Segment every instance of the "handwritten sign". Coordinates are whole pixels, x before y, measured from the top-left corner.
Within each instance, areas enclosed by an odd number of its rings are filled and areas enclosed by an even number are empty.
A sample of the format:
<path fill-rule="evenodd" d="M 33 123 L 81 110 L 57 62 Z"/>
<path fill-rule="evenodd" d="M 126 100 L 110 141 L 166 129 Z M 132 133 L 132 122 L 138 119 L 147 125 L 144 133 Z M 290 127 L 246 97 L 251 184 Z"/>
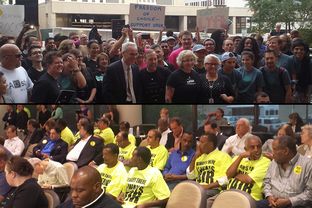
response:
<path fill-rule="evenodd" d="M 200 31 L 206 31 L 212 29 L 227 29 L 228 25 L 229 8 L 225 7 L 227 8 L 214 8 L 199 10 L 197 12 L 197 27 L 198 25 Z"/>
<path fill-rule="evenodd" d="M 0 5 L 0 32 L 2 35 L 6 35 L 13 36 L 17 37 L 23 27 L 24 17 L 24 6 L 20 5 Z"/>
<path fill-rule="evenodd" d="M 130 4 L 129 19 L 129 23 L 131 28 L 139 30 L 159 30 L 163 28 L 164 27 L 165 13 L 165 6 L 150 5 L 138 4 Z"/>

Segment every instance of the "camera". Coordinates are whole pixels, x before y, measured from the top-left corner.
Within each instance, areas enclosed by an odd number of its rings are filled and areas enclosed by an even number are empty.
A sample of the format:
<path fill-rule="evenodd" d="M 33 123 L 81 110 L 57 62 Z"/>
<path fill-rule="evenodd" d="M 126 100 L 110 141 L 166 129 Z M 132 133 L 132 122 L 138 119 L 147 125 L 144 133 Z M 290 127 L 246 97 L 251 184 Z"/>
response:
<path fill-rule="evenodd" d="M 150 39 L 150 34 L 148 33 L 142 33 L 141 38 L 144 39 Z"/>

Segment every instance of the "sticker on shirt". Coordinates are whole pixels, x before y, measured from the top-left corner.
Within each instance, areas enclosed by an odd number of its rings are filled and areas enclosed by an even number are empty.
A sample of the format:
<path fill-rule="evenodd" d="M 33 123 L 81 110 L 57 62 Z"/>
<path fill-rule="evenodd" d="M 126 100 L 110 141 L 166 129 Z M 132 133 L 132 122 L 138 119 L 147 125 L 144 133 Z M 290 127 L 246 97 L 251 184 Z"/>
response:
<path fill-rule="evenodd" d="M 296 174 L 300 174 L 302 171 L 302 167 L 298 165 L 294 168 L 294 173 Z"/>
<path fill-rule="evenodd" d="M 41 142 L 44 144 L 48 143 L 47 142 L 47 140 L 45 139 Z"/>
<path fill-rule="evenodd" d="M 93 141 L 91 141 L 90 144 L 93 148 L 95 146 L 95 142 Z"/>
<path fill-rule="evenodd" d="M 187 156 L 182 156 L 181 159 L 182 162 L 186 162 L 188 158 Z"/>
<path fill-rule="evenodd" d="M 188 77 L 186 81 L 186 85 L 196 85 L 196 83 L 194 79 L 190 77 Z"/>

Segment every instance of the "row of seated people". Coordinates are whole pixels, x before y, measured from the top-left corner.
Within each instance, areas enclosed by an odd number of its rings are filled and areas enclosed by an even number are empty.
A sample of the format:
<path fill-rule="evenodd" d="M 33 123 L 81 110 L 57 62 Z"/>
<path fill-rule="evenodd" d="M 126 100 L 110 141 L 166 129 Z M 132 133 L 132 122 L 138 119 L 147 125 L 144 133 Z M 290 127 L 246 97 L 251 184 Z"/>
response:
<path fill-rule="evenodd" d="M 97 158 L 85 164 L 77 163 L 78 167 L 89 165 L 95 167 L 102 163 L 98 160 L 104 160 L 104 164 L 97 167 L 102 176 L 102 186 L 107 192 L 120 201 L 125 200 L 127 205 L 127 188 L 132 181 L 128 191 L 128 207 L 138 204 L 143 204 L 152 199 L 138 198 L 133 197 L 142 189 L 142 181 L 151 181 L 146 178 L 150 175 L 159 176 L 159 170 L 163 172 L 163 176 L 157 179 L 160 190 L 153 190 L 154 199 L 161 199 L 152 204 L 157 205 L 165 204 L 165 200 L 158 193 L 167 193 L 165 187 L 169 187 L 173 188 L 175 184 L 186 179 L 194 179 L 201 184 L 207 191 L 207 196 L 211 197 L 217 194 L 227 183 L 230 188 L 237 188 L 247 192 L 256 200 L 262 199 L 262 185 L 264 177 L 270 164 L 270 160 L 262 156 L 260 139 L 248 133 L 250 128 L 248 120 L 244 119 L 240 119 L 237 123 L 236 128 L 236 134 L 226 140 L 221 152 L 216 149 L 218 141 L 216 134 L 209 134 L 201 136 L 196 149 L 196 153 L 192 148 L 193 138 L 192 134 L 185 132 L 183 133 L 177 149 L 175 149 L 176 142 L 175 138 L 169 145 L 168 139 L 165 146 L 160 145 L 161 135 L 159 131 L 154 129 L 149 131 L 147 136 L 148 150 L 152 156 L 144 159 L 146 166 L 142 169 L 136 166 L 138 162 L 135 156 L 135 146 L 130 143 L 127 132 L 121 132 L 117 135 L 116 140 L 117 146 L 110 143 L 100 150 L 100 154 L 96 155 Z M 290 155 L 285 155 L 280 158 L 275 158 L 275 154 L 273 154 L 273 161 L 279 164 L 285 163 L 284 158 L 293 159 L 296 154 L 296 142 L 294 142 L 295 148 L 291 150 L 292 139 L 284 139 L 283 142 L 279 141 L 283 147 L 274 149 L 274 143 L 279 140 L 272 141 L 273 152 L 287 147 L 289 151 L 283 152 Z M 92 139 L 93 127 L 87 119 L 81 119 L 78 126 L 81 137 Z M 298 175 L 302 175 L 307 171 L 302 169 L 307 167 L 301 164 L 295 166 L 294 174 Z M 95 140 L 87 140 L 87 143 L 95 150 L 99 146 L 96 142 L 101 140 L 94 138 Z M 139 173 L 130 168 L 135 166 L 139 170 L 146 170 L 147 167 L 153 166 L 152 172 L 146 171 Z M 297 193 L 309 187 L 301 187 L 297 189 L 292 184 L 290 190 Z M 132 154 L 123 150 L 132 146 Z M 309 175 L 301 178 L 305 183 L 307 178 L 312 179 Z M 257 178 L 261 172 L 258 168 L 262 168 L 262 179 Z M 170 126 L 173 131 L 176 129 L 170 121 Z M 295 185 L 302 185 L 302 181 L 298 181 Z M 53 130 L 57 133 L 55 127 L 50 133 L 52 138 Z M 166 181 L 168 184 L 164 186 L 159 186 L 162 184 Z M 262 183 L 253 186 L 258 180 Z M 243 159 L 247 160 L 246 164 L 242 164 Z M 295 204 L 291 200 L 286 202 L 295 205 Z M 278 202 L 268 200 L 270 204 Z M 128 153 L 129 158 L 125 157 L 124 153 Z M 139 178 L 131 180 L 129 178 L 136 178 L 132 174 Z M 67 154 L 66 159 L 69 157 L 71 151 Z M 235 156 L 232 164 L 232 158 L 229 156 Z M 79 140 L 73 149 L 78 146 Z M 171 153 L 167 162 L 169 151 Z M 307 201 L 304 197 L 303 204 Z M 271 191 L 274 197 L 276 193 Z M 121 193 L 125 193 L 124 199 Z M 308 127 L 303 132 L 308 131 Z M 281 136 L 277 138 L 285 138 Z M 155 168 L 159 169 L 155 172 Z"/>

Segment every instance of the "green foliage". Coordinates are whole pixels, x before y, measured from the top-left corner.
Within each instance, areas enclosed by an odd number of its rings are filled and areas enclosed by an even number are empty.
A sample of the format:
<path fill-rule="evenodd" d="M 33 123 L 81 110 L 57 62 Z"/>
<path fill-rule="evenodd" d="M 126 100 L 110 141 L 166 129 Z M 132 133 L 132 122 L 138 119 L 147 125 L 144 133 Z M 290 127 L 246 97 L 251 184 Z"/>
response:
<path fill-rule="evenodd" d="M 252 21 L 257 25 L 251 29 L 255 32 L 268 32 L 272 29 L 277 22 L 281 22 L 285 23 L 290 24 L 293 29 L 305 29 L 309 28 L 312 29 L 312 0 L 247 0 L 247 5 L 254 13 Z"/>

